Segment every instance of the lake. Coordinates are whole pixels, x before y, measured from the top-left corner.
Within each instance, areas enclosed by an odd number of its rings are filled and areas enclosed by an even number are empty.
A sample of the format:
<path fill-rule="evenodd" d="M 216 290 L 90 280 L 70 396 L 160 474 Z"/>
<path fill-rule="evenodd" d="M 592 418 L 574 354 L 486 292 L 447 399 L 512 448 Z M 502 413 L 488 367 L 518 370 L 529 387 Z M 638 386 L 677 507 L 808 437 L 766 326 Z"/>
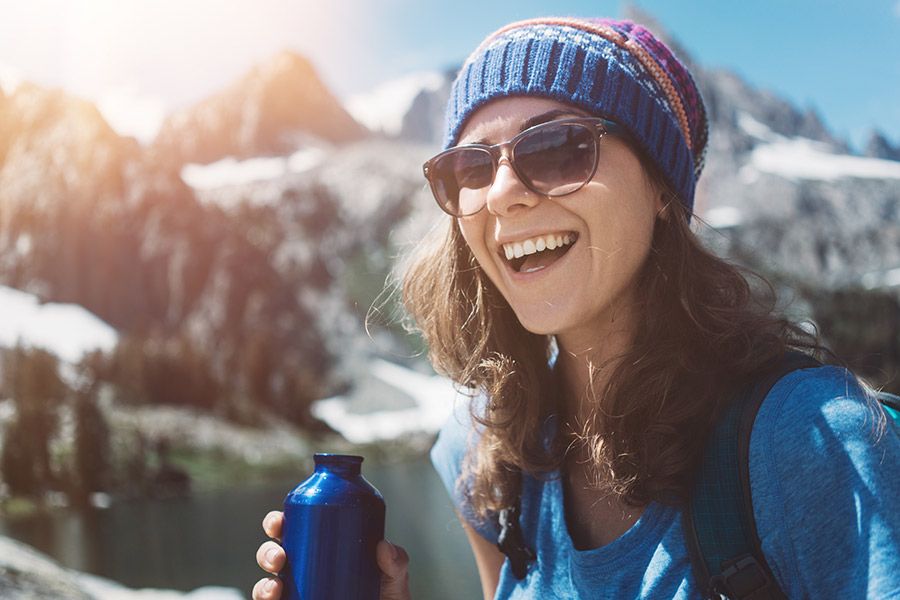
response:
<path fill-rule="evenodd" d="M 135 587 L 171 588 L 187 591 L 206 585 L 221 585 L 241 589 L 249 599 L 254 583 L 265 574 L 255 563 L 257 546 L 267 539 L 260 524 L 267 511 L 281 508 L 286 493 L 311 473 L 299 472 L 295 481 L 240 487 L 218 492 L 197 492 L 191 497 L 178 499 L 121 501 L 104 510 L 76 511 L 62 508 L 48 518 L 32 517 L 0 522 L 0 532 L 29 544 L 71 568 L 92 573 Z M 410 588 L 415 600 L 482 598 L 476 567 L 467 541 L 452 508 L 448 495 L 426 456 L 410 462 L 390 465 L 362 464 L 363 476 L 383 494 L 387 507 L 386 538 L 404 547 L 410 555 Z"/>

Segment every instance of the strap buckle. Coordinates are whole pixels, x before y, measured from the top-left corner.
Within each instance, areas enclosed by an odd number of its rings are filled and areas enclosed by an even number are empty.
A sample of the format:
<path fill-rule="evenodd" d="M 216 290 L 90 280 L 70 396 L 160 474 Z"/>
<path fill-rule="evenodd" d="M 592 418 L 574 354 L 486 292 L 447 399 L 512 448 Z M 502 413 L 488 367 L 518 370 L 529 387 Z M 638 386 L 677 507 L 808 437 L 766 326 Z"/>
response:
<path fill-rule="evenodd" d="M 773 581 L 766 571 L 759 563 L 755 557 L 749 554 L 745 554 L 723 564 L 724 568 L 723 572 L 711 579 L 712 587 L 715 592 L 723 595 L 731 600 L 741 600 L 755 598 L 757 593 L 772 589 Z M 758 598 L 767 598 L 767 594 Z"/>
<path fill-rule="evenodd" d="M 512 571 L 517 579 L 524 579 L 527 574 L 528 564 L 536 558 L 533 550 L 525 544 L 518 518 L 518 507 L 513 506 L 502 509 L 499 516 L 500 523 L 502 528 L 498 538 L 497 546 L 508 557 Z"/>

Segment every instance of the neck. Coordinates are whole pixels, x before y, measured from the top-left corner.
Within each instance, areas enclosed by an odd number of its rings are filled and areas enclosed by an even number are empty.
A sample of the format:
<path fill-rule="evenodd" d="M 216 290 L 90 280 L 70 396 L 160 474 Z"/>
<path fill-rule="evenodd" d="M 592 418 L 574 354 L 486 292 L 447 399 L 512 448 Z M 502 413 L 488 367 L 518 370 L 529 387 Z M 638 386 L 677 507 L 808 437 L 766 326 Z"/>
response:
<path fill-rule="evenodd" d="M 597 403 L 601 401 L 600 395 L 608 382 L 611 373 L 619 362 L 618 358 L 633 345 L 636 320 L 633 310 L 618 309 L 614 318 L 606 317 L 592 327 L 582 327 L 575 331 L 562 332 L 556 335 L 559 352 L 556 364 L 560 377 L 562 397 L 560 407 L 562 422 L 566 431 L 580 431 Z"/>

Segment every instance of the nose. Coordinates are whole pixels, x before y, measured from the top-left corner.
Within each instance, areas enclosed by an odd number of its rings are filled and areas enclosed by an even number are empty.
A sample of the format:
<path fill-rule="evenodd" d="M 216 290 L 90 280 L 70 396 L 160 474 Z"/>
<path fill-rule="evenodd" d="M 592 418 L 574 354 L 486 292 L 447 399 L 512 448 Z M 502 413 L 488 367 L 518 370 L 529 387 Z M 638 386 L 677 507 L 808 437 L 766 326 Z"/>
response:
<path fill-rule="evenodd" d="M 504 155 L 499 160 L 494 180 L 488 191 L 486 199 L 486 206 L 489 212 L 496 215 L 507 215 L 514 211 L 521 210 L 526 207 L 531 207 L 540 202 L 540 197 L 524 185 L 512 167 L 508 157 Z"/>

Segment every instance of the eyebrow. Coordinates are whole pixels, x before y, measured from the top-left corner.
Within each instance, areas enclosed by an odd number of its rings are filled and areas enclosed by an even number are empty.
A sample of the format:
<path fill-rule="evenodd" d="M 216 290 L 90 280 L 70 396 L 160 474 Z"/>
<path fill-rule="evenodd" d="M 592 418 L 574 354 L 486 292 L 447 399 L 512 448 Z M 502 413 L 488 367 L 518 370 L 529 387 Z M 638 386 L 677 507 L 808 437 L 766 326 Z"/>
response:
<path fill-rule="evenodd" d="M 553 109 L 527 119 L 521 126 L 519 132 L 523 131 L 535 125 L 550 121 L 562 116 L 588 116 L 588 114 L 573 108 L 567 108 L 563 109 Z M 481 138 L 471 142 L 466 142 L 466 144 L 489 144 L 488 138 Z"/>

